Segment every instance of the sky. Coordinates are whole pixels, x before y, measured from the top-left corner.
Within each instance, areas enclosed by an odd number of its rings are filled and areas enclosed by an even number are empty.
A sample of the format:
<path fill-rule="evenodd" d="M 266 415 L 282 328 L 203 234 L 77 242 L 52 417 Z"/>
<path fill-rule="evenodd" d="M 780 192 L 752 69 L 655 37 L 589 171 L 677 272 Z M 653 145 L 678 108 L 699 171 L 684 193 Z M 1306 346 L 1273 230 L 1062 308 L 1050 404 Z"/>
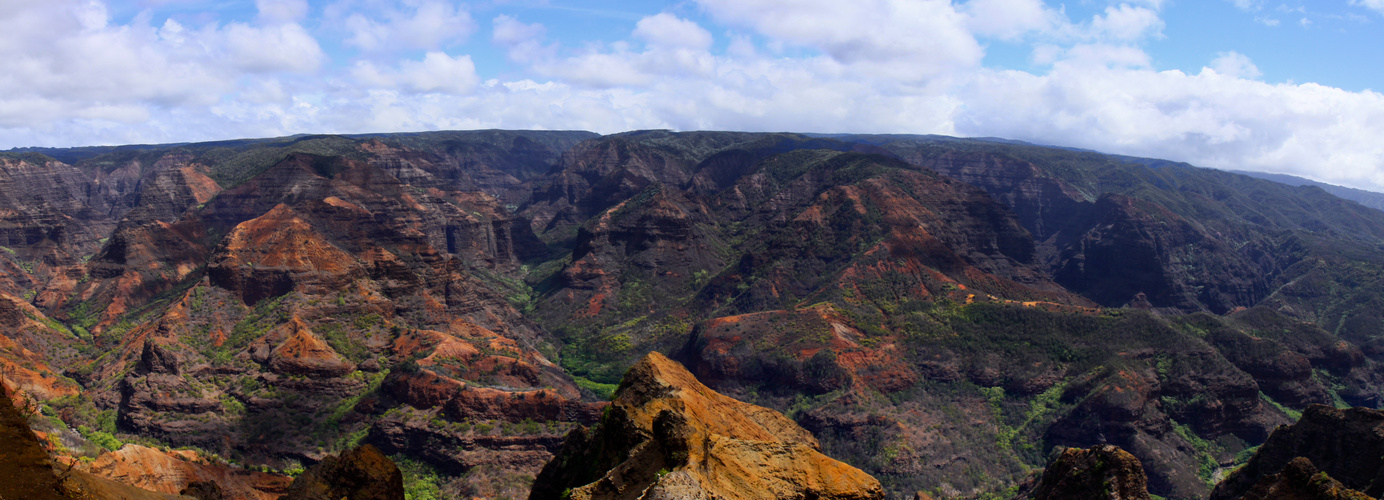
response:
<path fill-rule="evenodd" d="M 1384 41 L 1384 0 L 680 0 L 0 0 L 0 148 L 202 141 L 288 135 L 500 128 L 582 130 L 606 133 L 645 129 L 934 134 L 1001 138 L 1190 162 L 1199 166 L 1290 174 L 1342 185 L 1384 192 L 1384 93 Z"/>

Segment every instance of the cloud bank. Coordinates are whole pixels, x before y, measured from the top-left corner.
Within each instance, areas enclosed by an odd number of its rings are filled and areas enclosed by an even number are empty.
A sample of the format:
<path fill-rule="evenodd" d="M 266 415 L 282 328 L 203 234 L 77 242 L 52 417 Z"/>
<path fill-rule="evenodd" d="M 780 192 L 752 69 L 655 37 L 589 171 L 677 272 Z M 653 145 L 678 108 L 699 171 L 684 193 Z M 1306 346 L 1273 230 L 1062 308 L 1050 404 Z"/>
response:
<path fill-rule="evenodd" d="M 549 39 L 552 28 L 525 18 L 523 10 L 507 11 L 444 0 L 342 0 L 320 5 L 301 0 L 257 0 L 255 15 L 240 21 L 154 19 L 148 12 L 116 24 L 103 0 L 0 1 L 0 54 L 8 68 L 0 77 L 0 147 L 170 142 L 313 133 L 345 133 L 488 128 L 582 129 L 605 133 L 647 128 L 938 134 L 999 137 L 1185 161 L 1204 166 L 1289 173 L 1361 188 L 1384 187 L 1384 94 L 1352 92 L 1320 85 L 1264 82 L 1254 61 L 1242 54 L 1208 48 L 1205 67 L 1195 72 L 1155 70 L 1144 46 L 1165 36 L 1162 0 L 1112 2 L 1086 19 L 1072 19 L 1064 9 L 1038 0 L 862 0 L 704 0 L 642 17 L 616 42 Z M 1037 72 L 1002 70 L 984 65 L 988 45 L 1002 42 L 1030 47 Z M 476 57 L 502 58 L 512 69 L 502 77 L 480 75 Z M 1377 0 L 1353 0 L 1361 12 L 1384 11 Z"/>

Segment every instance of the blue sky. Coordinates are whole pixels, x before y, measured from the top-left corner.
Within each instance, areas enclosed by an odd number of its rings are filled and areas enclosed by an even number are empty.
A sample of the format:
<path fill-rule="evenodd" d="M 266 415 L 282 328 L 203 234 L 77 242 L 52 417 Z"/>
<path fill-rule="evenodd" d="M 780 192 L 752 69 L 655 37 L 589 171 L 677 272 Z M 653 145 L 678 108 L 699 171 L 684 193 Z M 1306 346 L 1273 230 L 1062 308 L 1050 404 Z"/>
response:
<path fill-rule="evenodd" d="M 487 128 L 585 129 L 605 133 L 647 128 L 946 134 L 1000 137 L 1185 161 L 1204 166 L 1286 173 L 1372 190 L 1384 186 L 1384 93 L 1384 6 L 1384 0 L 1079 0 L 1064 2 L 1032 0 L 688 0 L 682 1 L 460 0 L 0 0 L 0 56 L 10 63 L 0 79 L 0 147 L 176 142 L 313 133 L 345 133 Z"/>

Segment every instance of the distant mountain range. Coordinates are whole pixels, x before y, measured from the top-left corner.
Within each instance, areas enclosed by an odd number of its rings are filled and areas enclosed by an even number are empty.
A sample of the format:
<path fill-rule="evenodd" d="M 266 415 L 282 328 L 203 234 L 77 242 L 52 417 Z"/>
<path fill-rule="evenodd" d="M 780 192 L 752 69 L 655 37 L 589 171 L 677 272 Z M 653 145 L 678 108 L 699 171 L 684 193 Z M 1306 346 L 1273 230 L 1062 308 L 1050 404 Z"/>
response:
<path fill-rule="evenodd" d="M 1319 182 L 1299 177 L 1283 174 L 1276 174 L 1257 172 L 1231 170 L 1231 172 L 1281 183 L 1294 186 L 1314 186 L 1322 189 L 1336 196 L 1357 202 L 1362 205 L 1384 211 L 1384 193 L 1363 190 Z"/>

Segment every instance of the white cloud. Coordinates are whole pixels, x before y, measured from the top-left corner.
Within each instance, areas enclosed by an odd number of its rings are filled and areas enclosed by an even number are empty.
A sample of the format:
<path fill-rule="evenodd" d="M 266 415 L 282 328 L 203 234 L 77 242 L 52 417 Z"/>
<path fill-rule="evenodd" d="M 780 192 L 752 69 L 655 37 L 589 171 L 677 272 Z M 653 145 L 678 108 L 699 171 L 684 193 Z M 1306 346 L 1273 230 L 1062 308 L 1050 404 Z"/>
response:
<path fill-rule="evenodd" d="M 711 46 L 713 41 L 711 34 L 694 22 L 679 18 L 669 13 L 662 13 L 657 15 L 645 17 L 638 22 L 633 33 L 634 37 L 645 41 L 650 44 L 669 47 L 705 50 Z"/>
<path fill-rule="evenodd" d="M 270 24 L 297 22 L 307 17 L 309 6 L 307 0 L 256 0 L 256 6 L 260 20 Z"/>
<path fill-rule="evenodd" d="M 358 61 L 353 71 L 354 76 L 371 87 L 389 89 L 404 89 L 412 92 L 427 93 L 464 94 L 472 90 L 479 82 L 474 63 L 469 55 L 453 57 L 441 52 L 428 52 L 421 61 L 406 60 L 401 62 L 397 68 L 381 68 L 368 61 Z"/>
<path fill-rule="evenodd" d="M 296 24 L 286 24 L 264 28 L 257 28 L 242 24 L 231 24 L 225 30 L 226 44 L 234 64 L 249 71 L 258 72 L 274 71 L 307 72 L 316 71 L 326 58 L 316 40 L 300 26 Z"/>
<path fill-rule="evenodd" d="M 1237 8 L 1244 11 L 1257 11 L 1263 8 L 1263 0 L 1228 0 Z"/>
<path fill-rule="evenodd" d="M 1232 51 L 1219 54 L 1212 62 L 1210 68 L 1214 71 L 1219 74 L 1237 78 L 1256 79 L 1262 76 L 1262 72 L 1256 67 L 1248 56 Z"/>
<path fill-rule="evenodd" d="M 1384 95 L 1372 92 L 1355 93 L 1316 85 L 1273 85 L 1223 75 L 1213 70 L 1193 76 L 1179 72 L 1060 66 L 1043 76 L 1012 72 L 982 72 L 961 97 L 967 104 L 966 112 L 956 118 L 962 134 L 980 134 L 1186 161 L 1205 166 L 1283 172 L 1354 185 L 1384 187 L 1384 144 L 1369 140 L 1384 127 Z"/>
<path fill-rule="evenodd" d="M 526 63 L 549 59 L 555 55 L 557 48 L 556 44 L 545 46 L 542 41 L 546 33 L 546 28 L 539 23 L 527 24 L 507 15 L 500 15 L 493 19 L 492 43 L 505 48 L 510 59 L 517 62 Z"/>
<path fill-rule="evenodd" d="M 967 27 L 968 18 L 957 11 L 949 0 L 862 0 L 851 2 L 832 0 L 695 0 L 717 19 L 731 24 L 750 27 L 763 35 L 785 43 L 818 49 L 838 62 L 884 77 L 914 81 L 936 77 L 951 71 L 977 67 L 984 53 Z"/>
<path fill-rule="evenodd" d="M 92 0 L 56 0 L 49 2 L 15 2 L 0 9 L 0 58 L 6 59 L 6 71 L 0 75 L 0 126 L 42 129 L 64 120 L 97 121 L 132 124 L 158 119 L 154 109 L 181 106 L 204 107 L 237 93 L 236 80 L 250 75 L 283 72 L 314 72 L 326 59 L 316 41 L 299 25 L 279 16 L 273 25 L 255 26 L 239 23 L 189 27 L 169 18 L 155 28 L 144 15 L 126 25 L 111 24 L 106 4 Z M 265 3 L 261 14 L 274 8 Z"/>
<path fill-rule="evenodd" d="M 345 15 L 344 25 L 350 34 L 345 43 L 367 52 L 416 49 L 435 50 L 464 40 L 470 36 L 475 29 L 475 23 L 466 9 L 447 1 L 435 0 L 406 0 L 400 5 L 379 7 L 369 10 L 351 12 Z M 338 7 L 329 10 L 328 18 L 342 13 Z M 370 2 L 373 6 L 383 2 Z"/>
<path fill-rule="evenodd" d="M 1384 0 L 1350 0 L 1350 5 L 1359 6 L 1374 10 L 1384 15 Z"/>
<path fill-rule="evenodd" d="M 1097 15 L 1092 19 L 1091 26 L 1094 36 L 1101 38 L 1125 41 L 1134 41 L 1149 37 L 1161 37 L 1161 30 L 1165 26 L 1157 12 L 1149 8 L 1120 4 L 1121 5 L 1107 7 L 1103 15 Z"/>
<path fill-rule="evenodd" d="M 970 0 L 963 7 L 967 17 L 969 27 L 973 33 L 983 36 L 990 36 L 1010 40 L 1016 39 L 1028 33 L 1048 31 L 1063 22 L 1058 13 L 1052 10 L 1041 0 Z"/>

